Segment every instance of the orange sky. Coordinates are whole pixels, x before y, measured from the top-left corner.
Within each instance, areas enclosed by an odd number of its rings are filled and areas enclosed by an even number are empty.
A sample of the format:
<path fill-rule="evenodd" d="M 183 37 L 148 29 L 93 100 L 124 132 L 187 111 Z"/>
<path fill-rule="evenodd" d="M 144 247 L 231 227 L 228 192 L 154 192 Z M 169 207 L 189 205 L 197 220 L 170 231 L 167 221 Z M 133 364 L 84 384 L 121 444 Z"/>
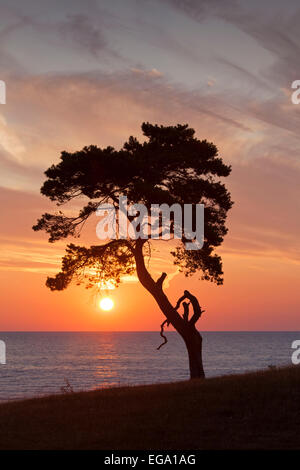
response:
<path fill-rule="evenodd" d="M 73 286 L 63 292 L 51 292 L 43 285 L 48 274 L 52 274 L 59 269 L 61 256 L 65 243 L 49 244 L 44 233 L 32 233 L 30 223 L 37 218 L 42 208 L 47 210 L 49 203 L 41 197 L 10 190 L 1 190 L 0 195 L 3 209 L 2 216 L 3 230 L 1 238 L 3 247 L 1 272 L 1 317 L 0 322 L 1 330 L 79 330 L 156 330 L 162 320 L 162 316 L 153 299 L 136 281 L 123 283 L 119 289 L 109 292 L 116 305 L 110 313 L 99 310 L 97 299 L 91 292 L 81 287 Z M 221 286 L 198 280 L 196 275 L 189 279 L 177 273 L 168 254 L 168 243 L 154 242 L 155 251 L 152 256 L 151 269 L 154 276 L 158 277 L 162 269 L 168 272 L 167 292 L 174 304 L 185 288 L 197 294 L 201 304 L 206 310 L 198 327 L 204 330 L 296 330 L 298 323 L 298 308 L 300 297 L 298 286 L 299 272 L 299 263 L 292 259 L 291 254 L 275 244 L 268 246 L 267 233 L 261 241 L 257 239 L 257 232 L 253 230 L 251 239 L 243 238 L 236 206 L 230 217 L 230 231 L 220 252 L 223 256 L 225 276 L 225 284 Z M 87 235 L 78 241 L 83 244 L 97 241 L 91 239 L 98 219 L 93 219 L 87 229 Z"/>
<path fill-rule="evenodd" d="M 28 2 L 29 13 L 12 8 L 6 0 L 1 3 L 1 17 L 6 27 L 0 30 L 0 78 L 7 82 L 7 103 L 0 106 L 0 246 L 0 269 L 1 283 L 0 330 L 157 330 L 163 318 L 151 296 L 136 282 L 127 282 L 111 293 L 116 305 L 111 312 L 101 313 L 89 291 L 73 286 L 64 292 L 50 292 L 45 286 L 46 276 L 58 270 L 66 242 L 48 244 L 46 234 L 33 232 L 31 228 L 41 214 L 56 208 L 38 193 L 44 179 L 43 172 L 51 163 L 57 163 L 61 150 L 74 151 L 91 144 L 120 147 L 130 134 L 141 138 L 140 124 L 144 121 L 167 125 L 187 123 L 196 130 L 196 137 L 214 142 L 225 162 L 232 165 L 232 173 L 227 182 L 235 204 L 228 217 L 229 232 L 219 252 L 223 258 L 225 278 L 224 286 L 216 286 L 194 278 L 187 279 L 177 273 L 167 252 L 167 244 L 157 244 L 158 251 L 153 254 L 151 269 L 156 277 L 165 269 L 169 274 L 167 292 L 174 303 L 186 287 L 197 295 L 206 311 L 198 326 L 202 330 L 299 330 L 300 227 L 299 208 L 300 155 L 299 125 L 300 107 L 291 104 L 289 87 L 293 80 L 298 79 L 296 42 L 298 26 L 281 10 L 270 25 L 267 13 L 259 12 L 259 2 L 253 2 L 252 12 L 221 9 L 211 11 L 209 6 L 199 14 L 194 14 L 201 3 L 191 1 L 190 15 L 180 10 L 178 2 L 166 1 L 160 15 L 145 2 L 140 2 L 134 15 L 129 13 L 136 3 L 128 0 L 126 12 L 121 1 L 117 9 L 104 1 L 101 13 L 91 1 L 88 10 L 82 11 L 82 2 L 65 2 L 57 9 L 50 6 L 38 9 L 32 0 Z M 97 243 L 94 220 L 80 242 Z M 83 14 L 80 28 L 72 14 Z M 280 9 L 279 1 L 273 8 Z"/>

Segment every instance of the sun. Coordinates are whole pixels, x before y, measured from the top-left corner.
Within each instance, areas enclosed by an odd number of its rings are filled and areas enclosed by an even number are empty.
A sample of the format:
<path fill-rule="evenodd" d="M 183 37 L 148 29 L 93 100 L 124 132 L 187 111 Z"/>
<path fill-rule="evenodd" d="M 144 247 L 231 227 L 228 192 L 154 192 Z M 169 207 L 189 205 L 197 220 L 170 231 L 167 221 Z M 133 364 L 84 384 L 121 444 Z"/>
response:
<path fill-rule="evenodd" d="M 105 311 L 108 311 L 112 309 L 114 305 L 114 303 L 112 299 L 108 297 L 107 297 L 100 299 L 99 306 L 100 308 Z"/>

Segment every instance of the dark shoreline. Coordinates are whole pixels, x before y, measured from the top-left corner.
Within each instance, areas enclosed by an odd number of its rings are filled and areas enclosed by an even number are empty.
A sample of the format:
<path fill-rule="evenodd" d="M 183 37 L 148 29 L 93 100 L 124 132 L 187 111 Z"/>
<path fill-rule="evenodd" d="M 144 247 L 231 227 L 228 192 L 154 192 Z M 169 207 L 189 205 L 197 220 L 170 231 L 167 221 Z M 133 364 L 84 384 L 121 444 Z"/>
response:
<path fill-rule="evenodd" d="M 153 449 L 167 450 L 190 449 L 300 449 L 300 367 L 295 366 L 245 374 L 165 384 L 108 388 L 89 392 L 69 393 L 0 404 L 0 449 Z"/>

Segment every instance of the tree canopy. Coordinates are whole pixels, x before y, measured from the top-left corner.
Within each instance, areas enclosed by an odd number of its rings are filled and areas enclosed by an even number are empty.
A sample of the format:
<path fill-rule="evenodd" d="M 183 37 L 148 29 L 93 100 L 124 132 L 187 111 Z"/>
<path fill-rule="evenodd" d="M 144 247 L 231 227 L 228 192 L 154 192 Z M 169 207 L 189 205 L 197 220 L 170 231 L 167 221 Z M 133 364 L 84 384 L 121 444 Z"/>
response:
<path fill-rule="evenodd" d="M 59 163 L 50 167 L 45 173 L 47 178 L 41 189 L 41 193 L 60 206 L 77 198 L 86 198 L 86 203 L 75 217 L 66 216 L 61 210 L 54 214 L 44 213 L 32 229 L 47 231 L 50 243 L 71 236 L 78 236 L 83 224 L 97 209 L 100 203 L 111 202 L 117 209 L 119 196 L 126 195 L 129 204 L 143 203 L 148 209 L 153 204 L 204 204 L 204 246 L 198 250 L 186 250 L 183 238 L 172 252 L 174 262 L 186 276 L 199 272 L 202 278 L 219 284 L 223 282 L 222 258 L 214 251 L 222 242 L 227 232 L 226 223 L 227 212 L 232 206 L 231 196 L 220 178 L 228 176 L 232 170 L 218 155 L 218 151 L 215 145 L 205 140 L 198 140 L 195 136 L 195 131 L 187 125 L 161 126 L 143 123 L 142 130 L 146 139 L 144 143 L 131 136 L 119 151 L 111 147 L 102 148 L 92 145 L 73 153 L 62 151 Z M 135 261 L 134 251 L 137 241 L 120 239 L 88 248 L 69 243 L 62 264 L 62 270 L 53 278 L 48 278 L 47 285 L 53 290 L 63 290 L 74 278 L 79 282 L 85 281 L 88 287 L 97 282 L 108 281 L 118 284 L 123 274 L 132 274 L 135 269 Z"/>

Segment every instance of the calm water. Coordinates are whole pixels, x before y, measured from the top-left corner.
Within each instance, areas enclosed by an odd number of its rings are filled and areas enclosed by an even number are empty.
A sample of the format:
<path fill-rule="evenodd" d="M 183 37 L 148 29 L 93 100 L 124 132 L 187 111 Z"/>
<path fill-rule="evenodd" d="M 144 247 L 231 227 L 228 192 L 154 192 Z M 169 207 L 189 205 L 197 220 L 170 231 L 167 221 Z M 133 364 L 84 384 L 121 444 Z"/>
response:
<path fill-rule="evenodd" d="M 6 342 L 6 365 L 0 365 L 0 401 L 5 400 L 61 392 L 61 387 L 66 386 L 65 379 L 69 381 L 74 390 L 84 390 L 123 384 L 142 384 L 184 380 L 188 378 L 188 365 L 185 347 L 180 337 L 174 332 L 168 332 L 169 342 L 160 351 L 156 350 L 161 338 L 157 332 L 89 333 L 0 333 L 0 339 Z M 293 340 L 300 339 L 300 332 L 204 332 L 203 337 L 204 365 L 207 377 L 236 373 L 265 368 L 269 365 L 278 365 L 291 364 L 291 344 Z"/>

